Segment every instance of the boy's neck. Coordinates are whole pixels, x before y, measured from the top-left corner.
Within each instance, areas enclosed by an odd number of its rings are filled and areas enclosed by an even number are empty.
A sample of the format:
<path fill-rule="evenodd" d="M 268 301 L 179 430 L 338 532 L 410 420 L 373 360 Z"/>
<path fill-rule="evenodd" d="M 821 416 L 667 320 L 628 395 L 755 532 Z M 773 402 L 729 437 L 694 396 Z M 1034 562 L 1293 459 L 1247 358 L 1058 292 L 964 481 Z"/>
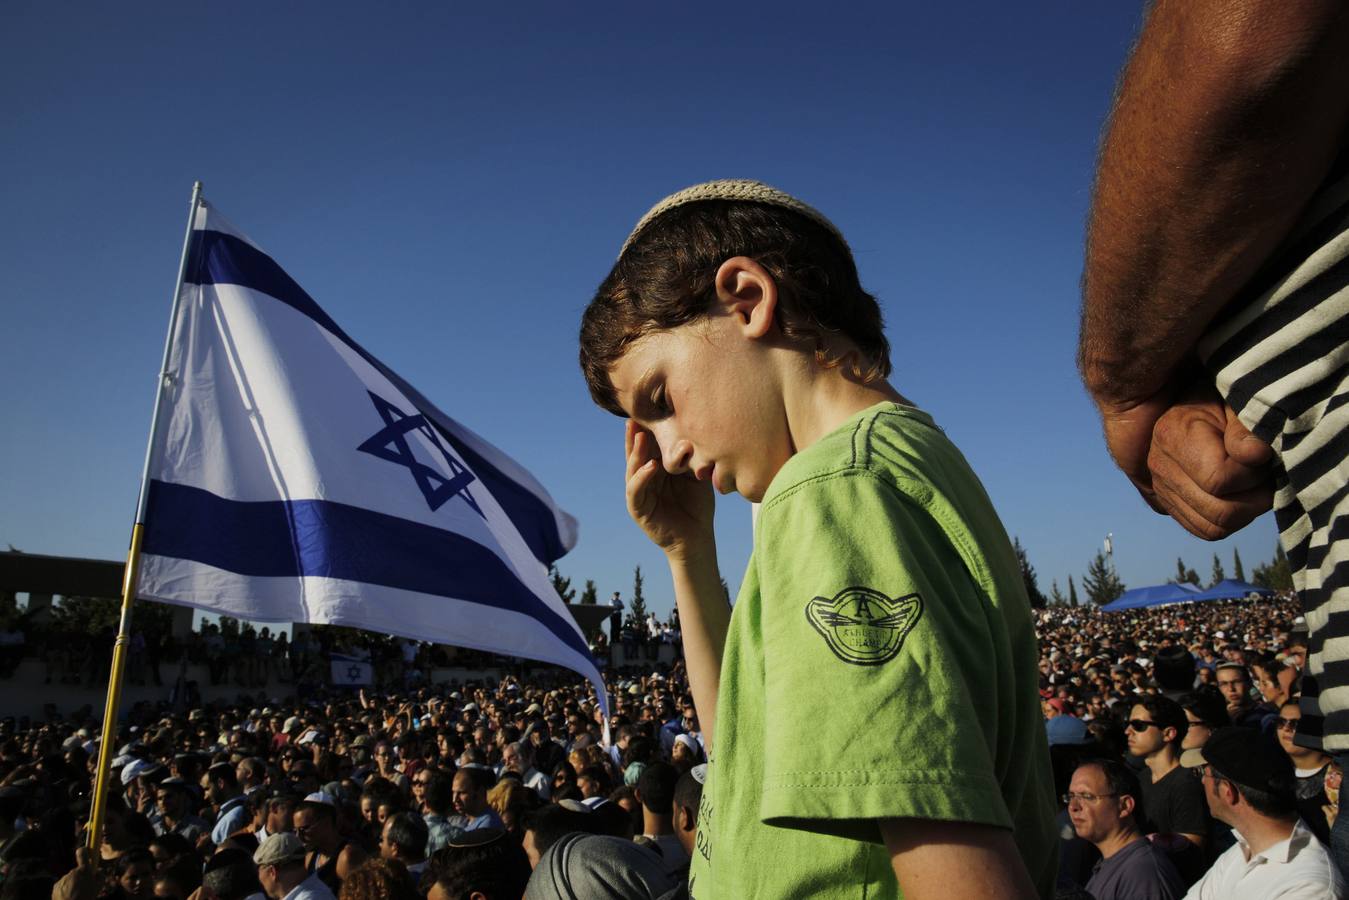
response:
<path fill-rule="evenodd" d="M 1153 785 L 1179 766 L 1179 755 L 1173 745 L 1165 744 L 1161 748 L 1145 757 L 1145 762 L 1152 774 Z"/>
<path fill-rule="evenodd" d="M 913 405 L 885 380 L 862 384 L 852 375 L 846 359 L 840 366 L 826 369 L 812 363 L 810 371 L 801 378 L 786 398 L 787 419 L 794 450 L 804 450 L 857 414 L 880 403 L 889 402 Z"/>

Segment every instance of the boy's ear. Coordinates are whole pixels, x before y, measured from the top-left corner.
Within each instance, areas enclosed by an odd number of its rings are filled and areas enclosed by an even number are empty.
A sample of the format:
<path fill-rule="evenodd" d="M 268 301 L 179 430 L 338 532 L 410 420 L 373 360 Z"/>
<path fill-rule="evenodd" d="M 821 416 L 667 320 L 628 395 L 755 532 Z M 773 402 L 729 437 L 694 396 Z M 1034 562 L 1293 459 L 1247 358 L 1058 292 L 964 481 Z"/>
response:
<path fill-rule="evenodd" d="M 714 281 L 718 302 L 723 311 L 734 316 L 748 337 L 756 338 L 764 336 L 770 332 L 775 322 L 777 297 L 776 282 L 768 271 L 755 260 L 744 256 L 736 256 L 724 261 L 718 269 Z"/>
<path fill-rule="evenodd" d="M 676 825 L 679 830 L 687 832 L 693 830 L 696 824 L 694 815 L 691 809 L 676 804 L 674 808 L 677 813 L 677 818 Z"/>

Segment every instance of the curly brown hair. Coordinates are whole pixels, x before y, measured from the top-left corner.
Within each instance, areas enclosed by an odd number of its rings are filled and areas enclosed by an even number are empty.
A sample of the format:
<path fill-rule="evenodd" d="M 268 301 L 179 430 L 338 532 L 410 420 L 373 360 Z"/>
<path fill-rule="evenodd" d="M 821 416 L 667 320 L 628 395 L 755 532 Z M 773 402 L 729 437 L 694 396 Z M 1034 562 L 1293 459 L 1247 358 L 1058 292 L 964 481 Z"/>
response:
<path fill-rule="evenodd" d="M 380 858 L 369 858 L 343 879 L 338 900 L 420 900 L 407 869 L 401 862 Z"/>

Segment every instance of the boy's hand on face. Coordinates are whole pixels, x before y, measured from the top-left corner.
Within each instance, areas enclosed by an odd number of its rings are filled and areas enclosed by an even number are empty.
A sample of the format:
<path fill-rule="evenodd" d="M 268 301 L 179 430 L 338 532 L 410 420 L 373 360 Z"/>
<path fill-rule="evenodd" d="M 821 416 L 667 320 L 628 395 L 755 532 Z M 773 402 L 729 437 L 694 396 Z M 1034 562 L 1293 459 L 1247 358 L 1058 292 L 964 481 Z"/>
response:
<path fill-rule="evenodd" d="M 625 428 L 626 480 L 626 498 L 630 514 L 652 541 L 671 557 L 687 557 L 713 545 L 715 540 L 713 529 L 714 497 L 711 483 L 699 481 L 689 474 L 671 475 L 663 468 L 658 445 L 653 435 L 629 418 Z"/>

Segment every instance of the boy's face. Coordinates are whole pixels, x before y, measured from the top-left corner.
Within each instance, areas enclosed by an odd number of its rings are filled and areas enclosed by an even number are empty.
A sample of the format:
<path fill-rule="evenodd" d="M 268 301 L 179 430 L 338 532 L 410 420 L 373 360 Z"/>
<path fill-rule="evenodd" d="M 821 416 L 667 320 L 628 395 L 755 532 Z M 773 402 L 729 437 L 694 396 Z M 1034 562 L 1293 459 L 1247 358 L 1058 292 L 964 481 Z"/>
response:
<path fill-rule="evenodd" d="M 754 502 L 761 500 L 772 479 L 794 451 L 776 366 L 765 343 L 746 336 L 747 324 L 738 312 L 715 310 L 706 317 L 670 330 L 654 332 L 634 341 L 609 372 L 623 409 L 636 424 L 655 438 L 663 468 L 670 474 L 685 474 L 710 483 L 722 494 L 737 492 Z"/>

